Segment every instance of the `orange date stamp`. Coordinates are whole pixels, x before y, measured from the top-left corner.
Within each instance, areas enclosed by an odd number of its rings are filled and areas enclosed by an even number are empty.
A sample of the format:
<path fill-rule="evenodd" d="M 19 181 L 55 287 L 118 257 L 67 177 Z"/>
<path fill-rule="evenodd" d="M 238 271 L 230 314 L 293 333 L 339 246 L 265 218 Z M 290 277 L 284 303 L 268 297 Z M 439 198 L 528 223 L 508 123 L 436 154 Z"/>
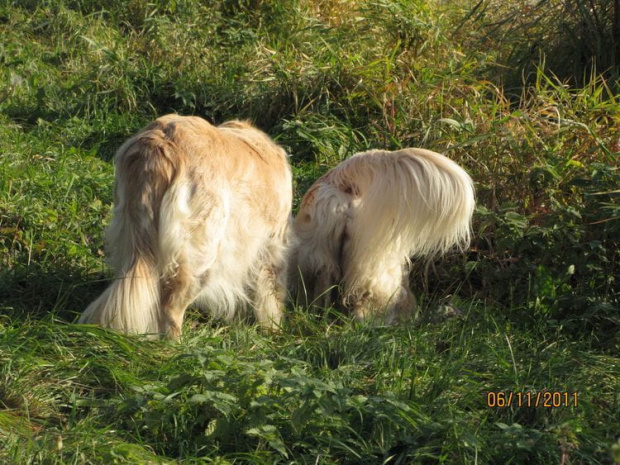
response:
<path fill-rule="evenodd" d="M 519 407 L 530 408 L 547 408 L 578 407 L 579 396 L 577 392 L 552 391 L 544 390 L 537 392 L 515 391 L 490 391 L 485 394 L 486 398 L 486 406 L 492 408 L 496 407 L 499 408 Z"/>

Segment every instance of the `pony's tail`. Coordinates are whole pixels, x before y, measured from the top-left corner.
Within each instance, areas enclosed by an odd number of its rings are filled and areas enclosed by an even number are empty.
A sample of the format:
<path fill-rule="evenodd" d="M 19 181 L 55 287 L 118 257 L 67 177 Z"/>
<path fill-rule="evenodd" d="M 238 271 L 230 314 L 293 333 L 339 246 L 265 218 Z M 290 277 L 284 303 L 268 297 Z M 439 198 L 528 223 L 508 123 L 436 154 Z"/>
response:
<path fill-rule="evenodd" d="M 348 269 L 357 276 L 356 268 L 381 267 L 381 263 L 385 260 L 431 257 L 445 253 L 453 247 L 464 249 L 470 244 L 471 221 L 475 204 L 473 182 L 467 173 L 455 163 L 443 155 L 425 149 L 406 149 L 394 152 L 370 152 L 352 157 L 346 169 L 357 174 L 351 178 L 360 180 L 357 187 L 360 197 L 360 203 L 349 223 Z"/>
<path fill-rule="evenodd" d="M 79 323 L 93 323 L 131 333 L 158 333 L 161 329 L 161 295 L 160 282 L 163 271 L 159 265 L 161 257 L 161 210 L 165 195 L 182 169 L 183 158 L 176 147 L 165 135 L 156 122 L 122 145 L 116 156 L 115 203 L 114 216 L 106 238 L 111 265 L 115 272 L 115 280 L 101 296 L 91 303 L 79 319 Z"/>
<path fill-rule="evenodd" d="M 117 277 L 113 283 L 94 301 L 90 304 L 79 319 L 79 323 L 92 323 L 126 332 L 145 333 L 159 333 L 159 304 L 160 300 L 158 276 L 154 267 L 139 256 L 128 271 L 121 277 Z"/>

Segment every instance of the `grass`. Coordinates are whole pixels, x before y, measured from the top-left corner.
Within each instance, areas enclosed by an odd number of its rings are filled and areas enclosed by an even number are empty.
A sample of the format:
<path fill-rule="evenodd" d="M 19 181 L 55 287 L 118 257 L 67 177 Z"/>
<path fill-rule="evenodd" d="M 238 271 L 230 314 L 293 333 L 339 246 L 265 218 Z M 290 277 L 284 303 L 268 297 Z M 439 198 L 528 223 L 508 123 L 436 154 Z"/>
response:
<path fill-rule="evenodd" d="M 620 132 L 617 71 L 610 56 L 596 59 L 602 68 L 575 68 L 589 49 L 605 54 L 612 14 L 604 2 L 578 3 L 557 22 L 549 23 L 559 4 L 545 1 L 526 14 L 509 2 L 305 1 L 145 2 L 52 0 L 0 3 L 0 147 L 0 462 L 16 463 L 620 463 L 620 291 L 620 207 L 618 203 Z M 250 118 L 289 150 L 295 177 L 295 203 L 318 176 L 353 153 L 370 148 L 427 147 L 447 154 L 468 169 L 476 183 L 478 202 L 471 252 L 416 266 L 411 280 L 422 309 L 417 322 L 392 328 L 359 325 L 330 308 L 317 315 L 290 307 L 281 333 L 268 336 L 245 324 L 224 325 L 190 309 L 182 342 L 153 341 L 72 323 L 107 284 L 103 232 L 111 211 L 113 172 L 110 160 L 119 144 L 152 118 L 169 111 L 201 115 L 217 123 L 232 117 Z M 489 398 L 545 391 L 577 394 L 577 405 L 551 407 L 487 406 Z M 544 44 L 542 59 L 531 54 L 535 43 Z M 567 67 L 556 59 L 560 45 Z"/>
<path fill-rule="evenodd" d="M 337 463 L 400 461 L 495 462 L 554 462 L 562 453 L 587 461 L 606 461 L 609 444 L 597 431 L 600 423 L 610 426 L 616 419 L 612 404 L 619 374 L 613 357 L 588 352 L 588 345 L 559 338 L 543 340 L 537 335 L 511 329 L 505 319 L 482 307 L 470 307 L 462 320 L 418 327 L 384 328 L 359 327 L 348 322 L 335 326 L 323 318 L 313 322 L 306 314 L 291 314 L 291 330 L 277 337 L 265 337 L 243 324 L 228 327 L 204 325 L 189 332 L 180 345 L 141 340 L 90 327 L 45 321 L 9 328 L 2 334 L 5 417 L 4 460 L 18 464 L 26 460 L 67 462 L 102 461 L 114 456 L 119 462 L 193 460 L 283 461 Z M 578 407 L 542 408 L 491 408 L 486 405 L 487 391 L 538 391 L 542 388 L 579 394 Z M 582 392 L 584 380 L 590 385 Z"/>

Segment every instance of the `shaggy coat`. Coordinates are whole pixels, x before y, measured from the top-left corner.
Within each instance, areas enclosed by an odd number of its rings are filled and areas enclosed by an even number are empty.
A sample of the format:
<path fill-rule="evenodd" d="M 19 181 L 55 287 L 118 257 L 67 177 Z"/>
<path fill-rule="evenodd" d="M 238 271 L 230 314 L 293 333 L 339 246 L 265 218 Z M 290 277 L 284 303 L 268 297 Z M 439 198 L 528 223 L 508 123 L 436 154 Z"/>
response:
<path fill-rule="evenodd" d="M 340 304 L 352 311 L 356 319 L 361 321 L 370 317 L 388 323 L 397 322 L 409 316 L 415 308 L 415 300 L 409 286 L 409 259 L 415 257 L 429 257 L 446 252 L 453 247 L 465 248 L 469 244 L 471 220 L 475 204 L 473 183 L 468 174 L 454 162 L 442 155 L 428 150 L 410 148 L 397 151 L 371 151 L 355 155 L 328 172 L 314 183 L 304 197 L 294 224 L 294 230 L 299 241 L 291 262 L 292 291 L 302 303 L 326 306 L 332 304 L 332 292 L 337 286 L 340 293 Z"/>
<path fill-rule="evenodd" d="M 233 121 L 215 127 L 201 118 L 168 115 L 158 119 L 123 144 L 116 154 L 115 203 L 113 219 L 106 235 L 107 251 L 116 277 L 107 290 L 87 308 L 79 322 L 94 323 L 132 333 L 163 333 L 175 338 L 180 336 L 185 310 L 191 302 L 229 320 L 240 307 L 252 307 L 257 323 L 271 329 L 280 323 L 286 291 L 286 251 L 289 231 L 292 196 L 292 176 L 285 152 L 266 135 L 245 122 Z"/>

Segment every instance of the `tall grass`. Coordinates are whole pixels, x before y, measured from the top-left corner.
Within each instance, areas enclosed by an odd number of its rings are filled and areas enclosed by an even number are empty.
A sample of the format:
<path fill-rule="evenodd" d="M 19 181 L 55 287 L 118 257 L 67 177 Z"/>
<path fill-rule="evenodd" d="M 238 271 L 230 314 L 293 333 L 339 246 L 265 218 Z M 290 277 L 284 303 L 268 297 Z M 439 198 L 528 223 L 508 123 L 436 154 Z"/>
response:
<path fill-rule="evenodd" d="M 620 218 L 618 156 L 620 144 L 617 72 L 599 56 L 577 70 L 577 56 L 594 57 L 592 46 L 608 58 L 611 9 L 602 2 L 518 4 L 492 1 L 431 2 L 374 0 L 177 2 L 49 0 L 44 2 L 3 2 L 0 6 L 0 261 L 0 461 L 11 463 L 362 463 L 612 463 L 620 460 L 619 337 Z M 476 183 L 478 204 L 471 252 L 416 266 L 411 280 L 421 306 L 418 322 L 393 328 L 359 326 L 329 308 L 316 315 L 291 307 L 282 334 L 266 336 L 243 324 L 223 325 L 191 310 L 182 342 L 149 341 L 71 322 L 107 284 L 102 235 L 112 207 L 112 155 L 121 142 L 152 118 L 169 111 L 201 115 L 217 123 L 231 117 L 250 118 L 289 150 L 295 175 L 296 201 L 318 176 L 353 153 L 370 148 L 424 147 L 445 153 L 468 169 Z M 579 394 L 577 407 L 488 407 L 487 392 L 537 393 L 544 390 Z M 560 22 L 546 13 L 564 9 Z M 596 17 L 596 29 L 579 29 Z M 592 32 L 602 42 L 580 40 Z"/>
<path fill-rule="evenodd" d="M 617 3 L 597 0 L 577 0 L 566 2 L 553 0 L 540 2 L 502 2 L 494 0 L 483 0 L 475 2 L 466 2 L 466 13 L 455 32 L 454 39 L 468 41 L 468 46 L 479 47 L 492 55 L 497 64 L 503 65 L 503 69 L 490 71 L 497 77 L 497 71 L 509 88 L 518 86 L 524 79 L 532 83 L 536 77 L 535 65 L 544 59 L 550 73 L 579 87 L 589 81 L 593 74 L 603 74 L 613 82 L 617 82 L 620 76 L 620 8 Z M 473 36 L 469 34 L 471 27 L 478 32 Z"/>

